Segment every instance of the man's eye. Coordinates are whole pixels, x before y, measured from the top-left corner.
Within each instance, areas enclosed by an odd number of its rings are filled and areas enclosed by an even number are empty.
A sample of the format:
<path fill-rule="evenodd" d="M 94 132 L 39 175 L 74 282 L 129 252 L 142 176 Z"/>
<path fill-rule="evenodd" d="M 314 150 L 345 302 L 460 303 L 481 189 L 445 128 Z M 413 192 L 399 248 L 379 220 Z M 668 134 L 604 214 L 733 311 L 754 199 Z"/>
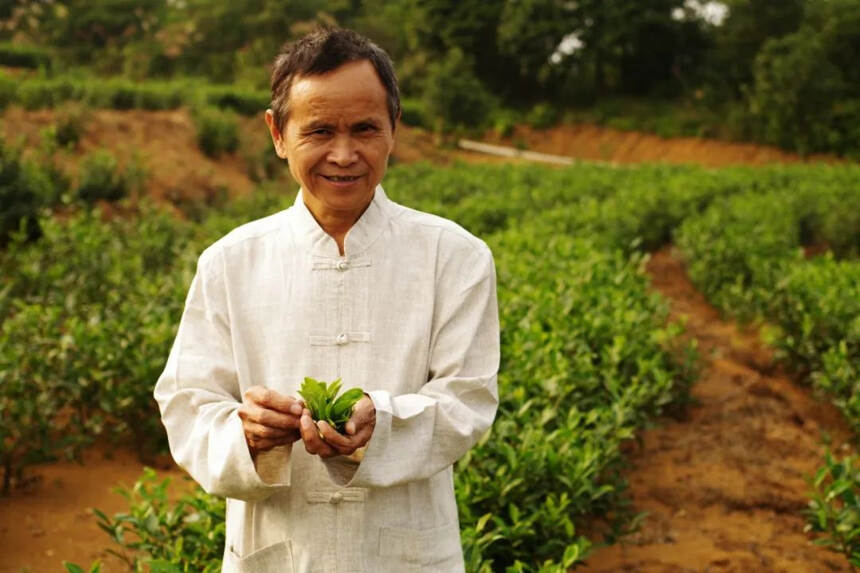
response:
<path fill-rule="evenodd" d="M 368 124 L 365 124 L 357 126 L 356 131 L 359 133 L 365 133 L 375 131 L 375 126 Z"/>

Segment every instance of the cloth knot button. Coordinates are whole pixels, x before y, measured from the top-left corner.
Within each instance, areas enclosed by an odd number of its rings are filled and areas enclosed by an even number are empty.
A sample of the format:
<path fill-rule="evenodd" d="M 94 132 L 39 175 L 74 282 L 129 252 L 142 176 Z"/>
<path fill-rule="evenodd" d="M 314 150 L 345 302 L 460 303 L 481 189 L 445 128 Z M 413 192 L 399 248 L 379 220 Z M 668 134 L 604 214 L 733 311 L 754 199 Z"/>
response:
<path fill-rule="evenodd" d="M 344 333 L 340 333 L 336 338 L 336 343 L 339 345 L 343 345 L 347 343 L 348 341 L 348 335 Z"/>
<path fill-rule="evenodd" d="M 329 500 L 331 504 L 336 504 L 340 503 L 343 499 L 343 494 L 340 492 L 336 492 L 334 493 L 333 493 Z"/>
<path fill-rule="evenodd" d="M 337 262 L 336 266 L 337 270 L 341 271 L 345 271 L 349 268 L 349 264 L 346 260 L 342 260 Z"/>

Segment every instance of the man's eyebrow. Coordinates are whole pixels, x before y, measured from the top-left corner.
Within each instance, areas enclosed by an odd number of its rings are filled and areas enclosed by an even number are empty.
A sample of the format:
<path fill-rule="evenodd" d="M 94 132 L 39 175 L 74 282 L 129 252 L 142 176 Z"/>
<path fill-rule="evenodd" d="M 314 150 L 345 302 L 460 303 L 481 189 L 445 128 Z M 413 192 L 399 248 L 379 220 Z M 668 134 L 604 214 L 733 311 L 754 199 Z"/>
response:
<path fill-rule="evenodd" d="M 313 131 L 319 129 L 334 129 L 334 124 L 324 121 L 320 120 L 316 120 L 302 126 L 302 130 L 307 131 Z"/>

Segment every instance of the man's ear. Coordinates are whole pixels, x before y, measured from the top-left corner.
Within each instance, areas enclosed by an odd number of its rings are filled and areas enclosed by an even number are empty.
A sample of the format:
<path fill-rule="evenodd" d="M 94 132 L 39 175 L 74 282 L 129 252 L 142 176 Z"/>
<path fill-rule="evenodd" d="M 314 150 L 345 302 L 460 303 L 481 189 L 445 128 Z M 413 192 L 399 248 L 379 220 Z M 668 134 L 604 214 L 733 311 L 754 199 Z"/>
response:
<path fill-rule="evenodd" d="M 286 147 L 281 130 L 276 121 L 273 110 L 267 108 L 265 115 L 265 120 L 271 136 L 276 153 L 280 158 L 285 159 L 287 158 Z"/>

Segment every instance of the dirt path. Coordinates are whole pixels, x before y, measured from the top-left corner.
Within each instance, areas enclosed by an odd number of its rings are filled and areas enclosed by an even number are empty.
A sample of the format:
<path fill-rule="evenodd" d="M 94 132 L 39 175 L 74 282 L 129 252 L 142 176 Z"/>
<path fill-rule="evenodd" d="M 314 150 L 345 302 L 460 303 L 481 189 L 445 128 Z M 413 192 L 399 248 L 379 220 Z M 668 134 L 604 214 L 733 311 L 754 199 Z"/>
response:
<path fill-rule="evenodd" d="M 59 462 L 34 468 L 32 472 L 41 478 L 27 490 L 14 492 L 12 496 L 0 499 L 0 573 L 53 573 L 63 571 L 62 562 L 69 561 L 87 567 L 96 559 L 103 559 L 102 573 L 129 571 L 119 559 L 105 553 L 104 549 L 113 545 L 108 535 L 99 528 L 90 508 L 99 508 L 111 516 L 118 512 L 128 511 L 128 504 L 123 497 L 111 490 L 121 484 L 131 487 L 141 475 L 143 466 L 133 453 L 123 450 L 113 450 L 108 458 L 106 448 L 94 448 L 85 453 L 83 464 L 72 462 Z M 159 476 L 172 478 L 172 491 L 181 492 L 184 483 L 179 469 L 158 470 Z"/>
<path fill-rule="evenodd" d="M 705 367 L 692 393 L 701 403 L 690 408 L 686 421 L 662 420 L 660 427 L 644 432 L 643 446 L 631 452 L 632 470 L 627 473 L 634 507 L 649 512 L 639 532 L 623 543 L 597 551 L 584 570 L 597 573 L 627 571 L 650 573 L 713 572 L 787 572 L 812 573 L 851 570 L 842 556 L 812 545 L 803 530 L 807 487 L 804 476 L 813 474 L 821 461 L 820 433 L 828 431 L 836 443 L 842 443 L 851 434 L 838 411 L 788 379 L 771 365 L 771 355 L 754 333 L 744 332 L 720 317 L 691 284 L 677 258 L 669 247 L 653 255 L 648 267 L 654 288 L 670 300 L 672 319 L 688 316 L 688 335 L 697 338 Z"/>

